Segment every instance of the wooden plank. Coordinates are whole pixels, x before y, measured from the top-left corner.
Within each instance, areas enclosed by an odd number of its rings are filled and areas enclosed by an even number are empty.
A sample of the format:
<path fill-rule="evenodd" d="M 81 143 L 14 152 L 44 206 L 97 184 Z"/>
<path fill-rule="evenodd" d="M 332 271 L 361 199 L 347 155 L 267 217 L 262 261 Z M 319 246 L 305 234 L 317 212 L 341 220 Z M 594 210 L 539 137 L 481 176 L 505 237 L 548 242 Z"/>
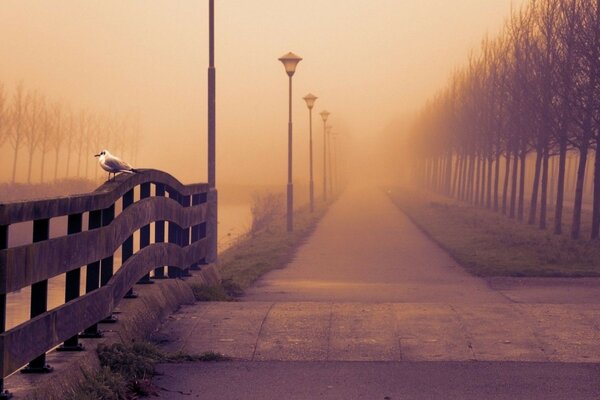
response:
<path fill-rule="evenodd" d="M 39 281 L 53 277 L 67 272 L 83 265 L 87 265 L 112 255 L 115 251 L 132 233 L 153 222 L 162 221 L 172 221 L 179 225 L 187 228 L 193 225 L 202 224 L 206 218 L 206 203 L 191 207 L 183 208 L 173 199 L 162 197 L 155 197 L 142 200 L 127 208 L 108 226 L 75 234 L 52 239 L 28 245 L 8 249 L 0 250 L 0 265 L 7 267 L 0 269 L 0 294 L 13 292 Z"/>
<path fill-rule="evenodd" d="M 203 183 L 199 184 L 184 185 L 171 175 L 161 171 L 150 169 L 146 169 L 137 174 L 121 174 L 113 181 L 106 183 L 92 193 L 57 198 L 0 204 L 0 225 L 8 225 L 20 222 L 42 219 L 46 219 L 73 214 L 82 213 L 93 210 L 104 209 L 113 204 L 128 191 L 141 184 L 150 182 L 155 183 L 161 183 L 175 190 L 184 195 L 190 195 L 208 192 L 208 185 Z"/>

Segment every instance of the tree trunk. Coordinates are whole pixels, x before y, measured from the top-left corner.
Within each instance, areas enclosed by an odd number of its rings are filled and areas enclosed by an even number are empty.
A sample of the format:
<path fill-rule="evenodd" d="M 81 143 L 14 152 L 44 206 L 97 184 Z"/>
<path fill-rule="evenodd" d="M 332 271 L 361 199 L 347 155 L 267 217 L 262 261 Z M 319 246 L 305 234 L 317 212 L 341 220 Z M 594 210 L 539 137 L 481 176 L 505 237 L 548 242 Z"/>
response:
<path fill-rule="evenodd" d="M 470 155 L 467 155 L 466 158 L 464 175 L 463 188 L 463 199 L 464 201 L 468 201 L 469 184 L 470 171 L 471 159 Z"/>
<path fill-rule="evenodd" d="M 455 197 L 456 197 L 457 193 L 457 188 L 459 183 L 459 179 L 460 163 L 461 158 L 460 154 L 457 153 L 454 171 L 453 177 L 453 181 L 451 187 L 450 196 Z"/>
<path fill-rule="evenodd" d="M 472 203 L 473 197 L 474 178 L 475 172 L 475 155 L 470 155 L 469 160 L 468 182 L 467 201 Z"/>
<path fill-rule="evenodd" d="M 479 155 L 477 155 L 476 158 L 476 166 L 475 185 L 475 189 L 473 198 L 473 202 L 475 205 L 479 205 L 480 184 L 481 170 L 481 159 Z"/>
<path fill-rule="evenodd" d="M 530 207 L 528 219 L 528 224 L 532 225 L 535 224 L 537 211 L 538 187 L 539 189 L 540 173 L 542 160 L 543 156 L 542 151 L 539 146 L 536 150 L 536 156 L 535 165 L 534 178 L 532 188 L 532 192 L 530 202 Z"/>
<path fill-rule="evenodd" d="M 479 198 L 479 203 L 483 208 L 485 205 L 485 190 L 486 186 L 487 168 L 487 162 L 486 158 L 482 158 L 482 163 L 481 182 Z"/>
<path fill-rule="evenodd" d="M 495 173 L 494 182 L 494 198 L 493 203 L 494 211 L 498 212 L 499 208 L 499 200 L 498 196 L 499 188 L 500 166 L 500 154 L 497 154 L 495 164 L 495 170 L 494 175 Z"/>
<path fill-rule="evenodd" d="M 55 155 L 54 175 L 54 181 L 57 181 L 58 177 L 58 173 L 59 155 L 59 150 L 60 149 L 56 148 Z"/>
<path fill-rule="evenodd" d="M 548 169 L 549 157 L 549 152 L 548 145 L 549 144 L 545 143 L 542 151 L 543 153 L 542 169 L 541 186 L 540 209 L 540 216 L 539 225 L 540 229 L 546 229 L 547 221 L 547 211 L 548 189 L 549 167 Z"/>
<path fill-rule="evenodd" d="M 564 197 L 565 177 L 566 159 L 567 147 L 566 138 L 560 138 L 562 139 L 559 144 L 559 166 L 557 186 L 557 191 L 555 211 L 554 228 L 554 234 L 562 234 L 562 221 L 563 205 Z"/>
<path fill-rule="evenodd" d="M 594 163 L 593 191 L 593 207 L 592 220 L 591 239 L 597 239 L 599 235 L 600 231 L 600 157 L 598 157 L 598 143 L 596 146 L 596 151 Z"/>
<path fill-rule="evenodd" d="M 20 144 L 20 141 L 18 137 L 15 142 L 14 155 L 13 160 L 12 179 L 12 183 L 15 183 L 16 181 L 16 171 L 18 156 L 18 152 Z"/>
<path fill-rule="evenodd" d="M 519 158 L 518 153 L 516 150 L 514 153 L 513 163 L 512 176 L 511 187 L 510 206 L 509 217 L 514 219 L 516 210 L 517 191 L 518 175 L 518 170 Z"/>
<path fill-rule="evenodd" d="M 490 155 L 490 157 L 488 160 L 487 178 L 486 195 L 486 207 L 487 209 L 491 209 L 491 198 L 492 190 L 491 192 L 492 186 L 492 173 L 493 159 Z"/>
<path fill-rule="evenodd" d="M 524 194 L 526 171 L 526 161 L 527 155 L 524 149 L 523 149 L 520 155 L 520 173 L 518 201 L 518 220 L 523 222 L 524 216 Z"/>
<path fill-rule="evenodd" d="M 578 239 L 580 234 L 581 226 L 581 213 L 583 197 L 584 184 L 586 165 L 587 163 L 588 147 L 585 145 L 579 148 L 579 163 L 577 172 L 575 194 L 573 209 L 573 214 L 571 230 L 571 237 L 574 239 Z"/>
<path fill-rule="evenodd" d="M 34 154 L 33 151 L 30 151 L 29 154 L 28 166 L 27 183 L 29 184 L 31 183 L 32 167 L 33 158 Z"/>
<path fill-rule="evenodd" d="M 452 176 L 452 167 L 453 155 L 451 151 L 447 154 L 446 160 L 445 177 L 445 181 L 444 188 L 446 196 L 451 196 Z"/>
<path fill-rule="evenodd" d="M 510 166 L 511 154 L 509 150 L 507 150 L 505 167 L 504 182 L 503 186 L 502 205 L 502 213 L 506 215 L 507 211 L 507 206 L 508 188 L 510 173 Z"/>

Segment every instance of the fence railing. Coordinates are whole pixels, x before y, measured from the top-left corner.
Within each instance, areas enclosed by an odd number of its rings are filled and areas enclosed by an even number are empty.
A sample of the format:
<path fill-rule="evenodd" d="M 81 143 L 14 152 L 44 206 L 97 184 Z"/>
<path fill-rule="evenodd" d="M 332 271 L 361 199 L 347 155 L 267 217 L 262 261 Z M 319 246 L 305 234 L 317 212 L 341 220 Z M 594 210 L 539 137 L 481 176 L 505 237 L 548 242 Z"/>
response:
<path fill-rule="evenodd" d="M 142 170 L 134 175 L 122 174 L 89 194 L 40 200 L 0 204 L 0 379 L 0 394 L 3 389 L 3 378 L 25 366 L 22 372 L 48 372 L 52 368 L 46 364 L 46 352 L 62 343 L 58 350 L 81 350 L 79 337 L 101 337 L 97 324 L 111 315 L 114 308 L 126 295 L 132 296 L 132 286 L 137 283 L 152 283 L 151 278 L 179 277 L 203 263 L 207 252 L 207 184 L 184 185 L 169 174 L 156 170 Z M 6 296 L 29 287 L 31 295 L 29 319 L 6 331 Z M 64 279 L 64 304 L 48 311 L 48 279 Z M 11 227 L 24 222 L 30 222 L 32 243 L 14 247 L 10 246 Z M 62 234 L 50 236 L 50 226 L 61 219 L 66 228 Z M 114 255 L 120 251 L 122 263 L 115 273 Z M 137 240 L 138 250 L 134 253 L 134 236 Z M 82 289 L 82 272 L 85 272 L 85 285 Z"/>

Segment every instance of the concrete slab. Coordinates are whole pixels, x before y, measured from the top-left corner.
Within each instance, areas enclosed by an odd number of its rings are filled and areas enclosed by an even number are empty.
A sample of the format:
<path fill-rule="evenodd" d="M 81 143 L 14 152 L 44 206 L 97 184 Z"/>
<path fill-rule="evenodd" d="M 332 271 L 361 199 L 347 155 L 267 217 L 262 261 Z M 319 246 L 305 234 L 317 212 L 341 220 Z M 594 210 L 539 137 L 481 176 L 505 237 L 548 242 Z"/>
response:
<path fill-rule="evenodd" d="M 551 361 L 600 363 L 600 306 L 576 305 L 471 304 L 374 303 L 266 302 L 242 302 L 238 303 L 207 303 L 185 308 L 168 321 L 155 336 L 169 350 L 183 350 L 189 353 L 216 351 L 239 360 L 288 361 L 512 361 L 532 362 Z"/>

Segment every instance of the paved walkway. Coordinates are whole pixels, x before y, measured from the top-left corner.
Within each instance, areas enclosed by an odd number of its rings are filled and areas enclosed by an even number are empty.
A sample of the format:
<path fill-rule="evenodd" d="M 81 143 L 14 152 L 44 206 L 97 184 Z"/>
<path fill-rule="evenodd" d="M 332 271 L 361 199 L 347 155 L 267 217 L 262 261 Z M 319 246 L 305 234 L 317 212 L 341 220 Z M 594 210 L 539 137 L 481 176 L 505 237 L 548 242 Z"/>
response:
<path fill-rule="evenodd" d="M 508 302 L 502 295 L 488 288 L 485 282 L 468 274 L 445 252 L 427 238 L 387 197 L 381 190 L 354 188 L 347 190 L 328 212 L 306 244 L 300 248 L 295 259 L 284 269 L 267 274 L 254 288 L 248 291 L 245 300 L 274 301 L 413 302 L 475 303 Z"/>
<path fill-rule="evenodd" d="M 269 273 L 238 303 L 203 303 L 187 307 L 171 317 L 156 336 L 167 350 L 194 353 L 216 351 L 234 358 L 234 362 L 207 365 L 173 364 L 159 366 L 162 376 L 155 381 L 162 388 L 161 399 L 184 399 L 205 396 L 212 399 L 349 398 L 412 399 L 480 398 L 495 399 L 572 398 L 598 398 L 600 391 L 600 297 L 595 302 L 594 285 L 581 304 L 549 304 L 568 302 L 569 297 L 561 294 L 560 301 L 552 302 L 552 291 L 527 297 L 522 288 L 514 291 L 514 282 L 487 282 L 468 274 L 412 224 L 381 191 L 356 188 L 345 193 L 332 207 L 292 262 L 284 269 Z M 224 386 L 239 379 L 244 382 L 226 387 L 213 385 L 215 373 Z M 427 385 L 423 385 L 422 376 L 410 371 L 433 374 Z M 489 385 L 472 385 L 474 373 Z M 579 376 L 587 379 L 564 380 L 563 376 Z M 358 395 L 365 391 L 375 396 Z"/>

